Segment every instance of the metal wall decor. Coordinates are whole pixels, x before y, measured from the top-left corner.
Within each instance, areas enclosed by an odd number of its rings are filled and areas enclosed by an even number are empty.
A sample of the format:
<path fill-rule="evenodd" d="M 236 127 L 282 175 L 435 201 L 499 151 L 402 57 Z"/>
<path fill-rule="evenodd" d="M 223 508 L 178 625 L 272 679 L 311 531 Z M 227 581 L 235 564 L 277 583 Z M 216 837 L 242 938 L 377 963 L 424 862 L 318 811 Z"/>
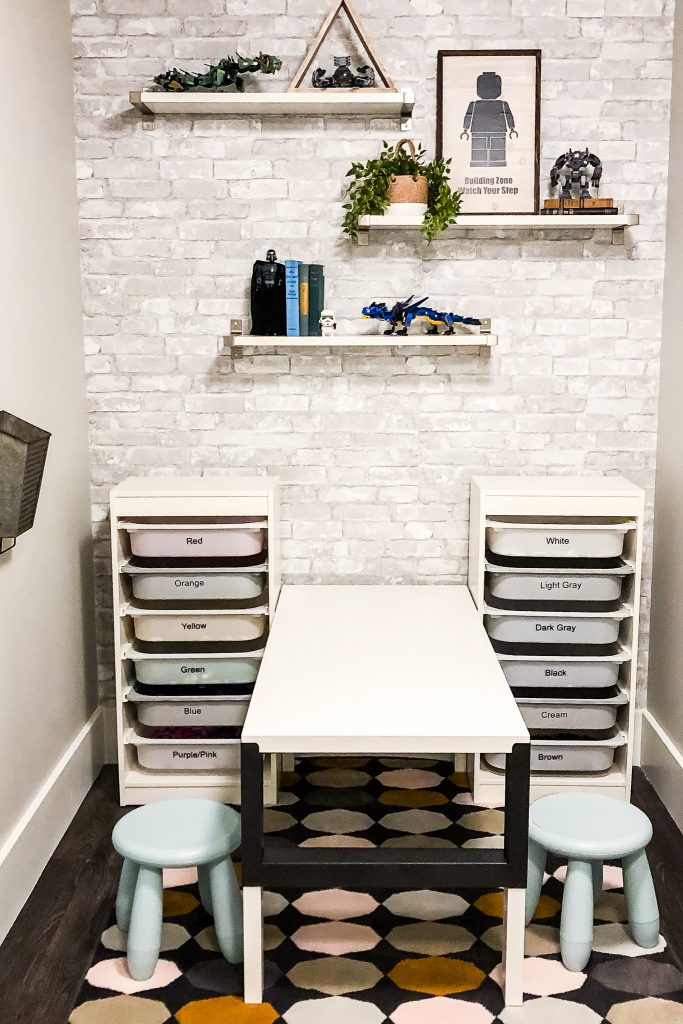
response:
<path fill-rule="evenodd" d="M 540 131 L 540 84 L 541 50 L 484 50 L 480 51 L 438 51 L 437 156 L 452 159 L 454 185 L 463 192 L 461 215 L 494 213 L 507 214 L 536 214 L 539 204 Z"/>
<path fill-rule="evenodd" d="M 33 527 L 50 436 L 47 432 L 5 411 L 0 411 L 0 553 L 4 553 L 14 546 L 17 537 Z"/>

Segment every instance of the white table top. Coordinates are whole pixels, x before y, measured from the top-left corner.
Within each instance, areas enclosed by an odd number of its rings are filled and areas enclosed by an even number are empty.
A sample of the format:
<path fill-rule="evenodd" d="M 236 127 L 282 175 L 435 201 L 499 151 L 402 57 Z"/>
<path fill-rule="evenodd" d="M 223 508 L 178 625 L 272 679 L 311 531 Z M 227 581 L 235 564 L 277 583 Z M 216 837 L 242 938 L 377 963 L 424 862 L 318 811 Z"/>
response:
<path fill-rule="evenodd" d="M 257 743 L 264 753 L 377 753 L 508 752 L 515 742 L 528 742 L 529 735 L 466 587 L 453 585 L 363 586 L 292 585 L 283 587 L 242 734 L 242 741 Z"/>

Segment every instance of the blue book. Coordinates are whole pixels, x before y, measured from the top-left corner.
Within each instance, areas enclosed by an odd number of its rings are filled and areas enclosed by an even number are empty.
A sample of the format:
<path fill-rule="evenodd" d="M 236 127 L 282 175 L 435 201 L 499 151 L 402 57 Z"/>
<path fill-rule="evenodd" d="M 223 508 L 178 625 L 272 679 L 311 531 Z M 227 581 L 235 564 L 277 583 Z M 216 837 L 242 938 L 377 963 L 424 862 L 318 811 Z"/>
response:
<path fill-rule="evenodd" d="M 287 336 L 299 336 L 300 330 L 299 281 L 299 268 L 301 260 L 285 260 L 285 284 L 286 308 Z"/>

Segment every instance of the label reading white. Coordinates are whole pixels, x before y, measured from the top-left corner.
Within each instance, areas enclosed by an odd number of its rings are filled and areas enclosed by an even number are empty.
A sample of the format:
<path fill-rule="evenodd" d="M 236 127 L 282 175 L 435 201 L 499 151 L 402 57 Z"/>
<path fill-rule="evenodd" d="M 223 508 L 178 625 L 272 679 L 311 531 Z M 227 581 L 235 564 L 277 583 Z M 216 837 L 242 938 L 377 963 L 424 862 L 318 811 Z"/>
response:
<path fill-rule="evenodd" d="M 546 544 L 551 546 L 558 545 L 569 545 L 570 542 L 568 537 L 564 537 L 556 535 L 546 536 Z"/>

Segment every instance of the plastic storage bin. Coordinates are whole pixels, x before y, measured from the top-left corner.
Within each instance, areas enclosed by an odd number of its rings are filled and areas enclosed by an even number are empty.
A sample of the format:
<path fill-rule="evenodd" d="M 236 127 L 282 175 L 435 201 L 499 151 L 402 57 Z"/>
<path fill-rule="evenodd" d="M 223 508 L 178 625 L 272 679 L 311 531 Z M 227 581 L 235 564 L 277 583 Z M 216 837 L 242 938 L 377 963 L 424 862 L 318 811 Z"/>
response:
<path fill-rule="evenodd" d="M 601 604 L 618 602 L 622 596 L 624 581 L 632 572 L 632 568 L 626 565 L 614 571 L 606 570 L 599 572 L 590 569 L 550 570 L 544 568 L 500 566 L 487 561 L 486 568 L 486 581 L 488 593 L 495 603 L 499 601 L 549 605 L 553 603 L 592 603 Z"/>
<path fill-rule="evenodd" d="M 505 654 L 498 652 L 499 663 L 511 688 L 557 688 L 604 689 L 615 685 L 619 676 L 621 665 L 629 660 L 630 654 L 625 648 L 621 648 L 617 653 L 606 657 L 596 658 L 584 655 L 570 658 Z"/>
<path fill-rule="evenodd" d="M 267 574 L 263 572 L 247 572 L 208 568 L 167 570 L 143 568 L 128 565 L 123 568 L 123 573 L 130 578 L 133 597 L 139 600 L 186 603 L 196 601 L 252 601 L 264 598 L 267 586 Z"/>
<path fill-rule="evenodd" d="M 247 614 L 226 609 L 209 609 L 200 612 L 186 609 L 158 611 L 129 606 L 123 612 L 131 615 L 135 636 L 142 641 L 157 643 L 235 643 L 255 640 L 265 634 L 267 619 L 266 614 Z"/>
<path fill-rule="evenodd" d="M 618 641 L 621 620 L 630 616 L 630 609 L 600 614 L 588 614 L 572 613 L 556 614 L 540 612 L 524 614 L 507 611 L 502 613 L 487 607 L 484 618 L 485 627 L 492 640 L 510 644 L 599 645 L 609 645 Z"/>
<path fill-rule="evenodd" d="M 168 741 L 145 739 L 137 735 L 131 741 L 136 745 L 138 763 L 143 768 L 162 771 L 215 772 L 238 771 L 240 766 L 240 740 L 211 741 L 199 742 L 192 740 Z"/>
<path fill-rule="evenodd" d="M 626 736 L 619 730 L 614 728 L 609 735 L 597 738 L 588 736 L 575 739 L 569 739 L 565 737 L 534 738 L 531 743 L 531 768 L 532 772 L 575 773 L 600 772 L 605 771 L 612 767 L 617 749 L 626 743 Z M 487 754 L 483 756 L 487 764 L 496 769 L 505 769 L 505 754 Z"/>
<path fill-rule="evenodd" d="M 150 559 L 183 558 L 201 559 L 206 558 L 249 558 L 263 553 L 266 540 L 266 530 L 262 520 L 255 522 L 236 519 L 232 522 L 194 524 L 188 523 L 136 523 L 122 520 L 120 524 L 129 534 L 130 548 L 133 555 Z"/>
<path fill-rule="evenodd" d="M 575 695 L 573 691 L 558 691 L 556 695 L 538 695 L 518 690 L 515 694 L 520 711 L 529 731 L 580 731 L 585 732 L 611 729 L 615 725 L 618 709 L 628 702 L 628 696 L 624 691 L 615 687 L 605 696 L 591 696 L 591 691 L 577 691 L 580 695 Z"/>
<path fill-rule="evenodd" d="M 136 679 L 141 683 L 151 686 L 174 686 L 185 687 L 193 684 L 225 686 L 254 684 L 260 665 L 260 658 L 235 658 L 187 655 L 175 657 L 156 657 L 131 651 L 128 656 L 134 662 Z"/>
<path fill-rule="evenodd" d="M 612 559 L 622 555 L 626 533 L 635 527 L 634 523 L 627 522 L 600 526 L 593 523 L 537 523 L 489 520 L 486 529 L 486 540 L 489 550 L 494 554 L 507 557 L 555 559 L 572 558 L 577 559 Z"/>
<path fill-rule="evenodd" d="M 246 717 L 249 700 L 221 701 L 203 701 L 142 699 L 141 695 L 133 693 L 128 698 L 135 701 L 138 721 L 142 726 L 153 727 L 219 727 L 242 726 Z"/>

